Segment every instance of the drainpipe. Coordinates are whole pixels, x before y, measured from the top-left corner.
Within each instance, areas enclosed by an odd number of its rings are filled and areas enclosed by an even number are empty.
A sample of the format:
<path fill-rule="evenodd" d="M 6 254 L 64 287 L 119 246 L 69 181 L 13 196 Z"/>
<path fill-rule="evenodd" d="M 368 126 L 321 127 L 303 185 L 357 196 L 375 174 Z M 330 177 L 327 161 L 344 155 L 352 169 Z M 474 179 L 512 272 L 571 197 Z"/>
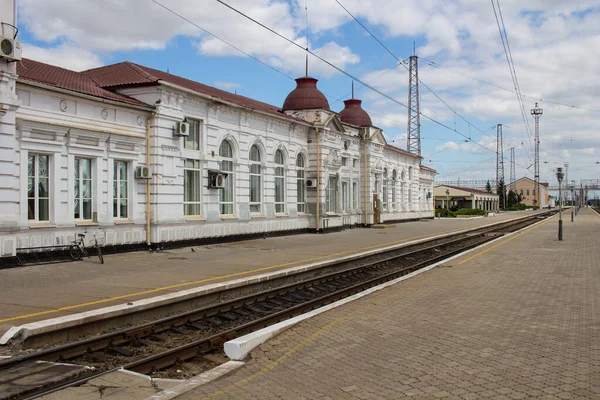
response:
<path fill-rule="evenodd" d="M 363 135 L 363 161 L 364 159 L 363 166 L 364 194 L 364 222 L 365 226 L 368 225 L 368 195 L 367 168 L 368 170 L 367 161 L 367 153 L 366 140 L 367 128 L 364 128 Z"/>
<path fill-rule="evenodd" d="M 151 204 L 151 195 L 150 191 L 151 185 L 151 179 L 146 179 L 146 240 L 149 251 L 151 247 L 151 216 L 150 212 Z M 148 117 L 146 123 L 146 166 L 150 168 L 150 141 L 151 137 L 150 132 L 151 119 L 155 116 L 155 113 L 151 113 Z"/>
<path fill-rule="evenodd" d="M 320 203 L 321 195 L 320 191 L 321 181 L 321 156 L 320 137 L 319 128 L 315 126 L 317 145 L 317 176 L 316 178 L 317 182 L 316 211 L 316 229 L 319 233 L 321 229 L 320 216 Z"/>

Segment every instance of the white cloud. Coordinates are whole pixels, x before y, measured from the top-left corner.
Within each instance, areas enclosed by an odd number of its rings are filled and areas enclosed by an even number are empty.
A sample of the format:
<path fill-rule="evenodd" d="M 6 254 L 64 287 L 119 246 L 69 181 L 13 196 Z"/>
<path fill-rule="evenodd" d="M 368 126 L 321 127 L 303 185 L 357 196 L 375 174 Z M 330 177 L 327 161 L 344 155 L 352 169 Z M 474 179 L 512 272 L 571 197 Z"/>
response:
<path fill-rule="evenodd" d="M 71 43 L 64 43 L 58 46 L 49 48 L 41 48 L 24 42 L 23 47 L 23 56 L 32 59 L 49 64 L 77 71 L 93 68 L 103 65 L 99 56 L 91 51 L 83 49 Z"/>

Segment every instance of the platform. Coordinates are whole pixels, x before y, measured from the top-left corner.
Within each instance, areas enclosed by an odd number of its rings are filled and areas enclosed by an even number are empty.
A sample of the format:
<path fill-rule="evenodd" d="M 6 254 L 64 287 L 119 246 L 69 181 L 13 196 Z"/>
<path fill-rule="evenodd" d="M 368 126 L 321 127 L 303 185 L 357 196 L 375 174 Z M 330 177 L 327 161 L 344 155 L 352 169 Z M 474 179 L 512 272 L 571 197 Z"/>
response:
<path fill-rule="evenodd" d="M 530 213 L 520 212 L 473 220 L 440 219 L 402 223 L 390 229 L 378 230 L 360 228 L 325 234 L 306 234 L 178 249 L 159 253 L 137 252 L 105 256 L 105 264 L 101 265 L 95 257 L 76 262 L 32 266 L 0 270 L 0 335 L 12 326 L 48 319 L 171 293 L 204 285 L 239 278 L 318 261 L 324 261 L 366 250 L 381 248 L 413 240 L 522 217 Z"/>
<path fill-rule="evenodd" d="M 573 223 L 564 219 L 564 241 L 557 241 L 557 216 L 541 222 L 509 237 L 498 240 L 422 274 L 298 324 L 255 350 L 246 365 L 224 378 L 177 397 L 181 400 L 203 399 L 396 399 L 405 397 L 423 399 L 520 399 L 529 398 L 552 399 L 596 399 L 600 398 L 600 263 L 600 217 L 589 209 L 583 209 Z"/>

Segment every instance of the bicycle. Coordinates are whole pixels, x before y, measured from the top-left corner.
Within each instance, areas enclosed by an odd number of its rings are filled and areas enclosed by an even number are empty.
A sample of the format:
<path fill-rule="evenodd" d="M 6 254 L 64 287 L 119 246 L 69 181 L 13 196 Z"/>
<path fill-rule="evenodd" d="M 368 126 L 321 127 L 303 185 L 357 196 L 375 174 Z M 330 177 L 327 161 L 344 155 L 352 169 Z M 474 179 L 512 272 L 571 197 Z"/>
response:
<path fill-rule="evenodd" d="M 94 244 L 90 247 L 86 247 L 84 241 L 87 231 L 86 232 L 77 234 L 79 240 L 76 240 L 70 245 L 69 250 L 69 254 L 72 260 L 76 261 L 81 260 L 84 255 L 90 258 L 89 248 L 96 248 L 98 257 L 101 264 L 104 264 L 103 256 L 97 240 L 96 234 L 94 232 Z"/>

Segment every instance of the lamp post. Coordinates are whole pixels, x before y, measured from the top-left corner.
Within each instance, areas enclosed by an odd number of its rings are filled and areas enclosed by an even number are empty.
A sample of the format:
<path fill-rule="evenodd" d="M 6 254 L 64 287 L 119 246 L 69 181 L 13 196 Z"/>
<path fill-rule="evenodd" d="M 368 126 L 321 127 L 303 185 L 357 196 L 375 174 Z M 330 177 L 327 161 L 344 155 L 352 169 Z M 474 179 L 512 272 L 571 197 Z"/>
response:
<path fill-rule="evenodd" d="M 562 242 L 562 197 L 561 186 L 562 180 L 564 175 L 561 167 L 558 167 L 556 172 L 556 176 L 559 184 L 559 215 L 558 236 L 558 240 Z"/>
<path fill-rule="evenodd" d="M 574 220 L 574 216 L 575 200 L 573 191 L 574 189 L 573 185 L 570 186 L 571 198 L 571 222 L 575 221 Z"/>
<path fill-rule="evenodd" d="M 449 196 L 450 192 L 448 188 L 445 193 L 446 193 L 446 209 L 449 210 Z"/>

